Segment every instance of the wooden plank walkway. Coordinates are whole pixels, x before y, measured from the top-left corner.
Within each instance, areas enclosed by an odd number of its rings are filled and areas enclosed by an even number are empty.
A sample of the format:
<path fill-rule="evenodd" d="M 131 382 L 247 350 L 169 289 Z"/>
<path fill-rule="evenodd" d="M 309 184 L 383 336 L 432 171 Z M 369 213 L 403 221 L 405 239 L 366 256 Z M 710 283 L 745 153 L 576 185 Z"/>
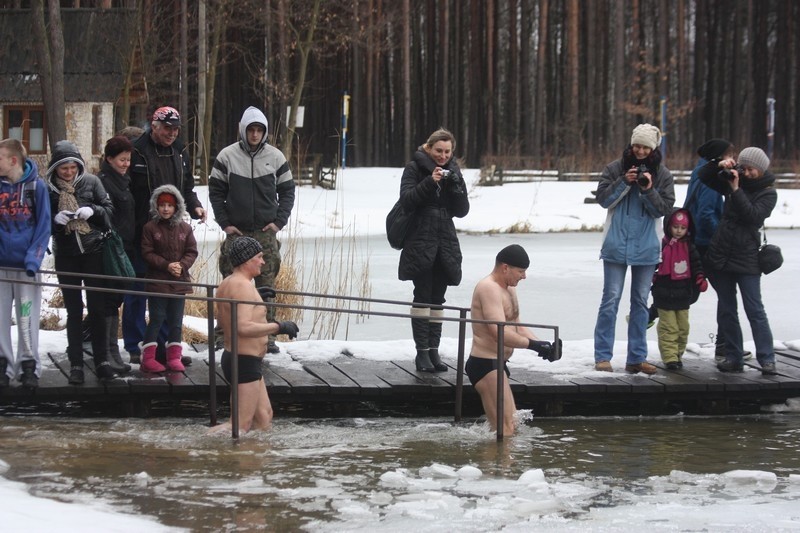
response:
<path fill-rule="evenodd" d="M 545 373 L 513 368 L 510 382 L 518 408 L 533 409 L 536 416 L 575 415 L 675 414 L 715 414 L 753 412 L 765 404 L 781 402 L 800 395 L 800 351 L 780 350 L 776 354 L 779 376 L 762 376 L 754 360 L 745 364 L 756 370 L 738 374 L 719 373 L 711 360 L 688 359 L 681 371 L 662 370 L 652 377 L 617 372 L 606 375 L 594 374 L 564 378 Z M 376 413 L 387 407 L 394 414 L 406 412 L 415 416 L 453 414 L 457 373 L 453 367 L 446 373 L 431 374 L 416 372 L 413 361 L 374 361 L 343 357 L 326 362 L 312 362 L 295 369 L 265 363 L 262 370 L 275 410 L 307 411 L 321 416 L 331 412 L 345 414 L 371 407 Z M 147 416 L 153 402 L 208 402 L 210 389 L 208 359 L 198 359 L 183 372 L 169 372 L 162 375 L 148 374 L 135 370 L 123 378 L 105 382 L 98 380 L 90 357 L 86 357 L 86 383 L 80 387 L 67 384 L 69 365 L 65 354 L 49 353 L 52 364 L 45 368 L 36 391 L 25 390 L 16 383 L 0 392 L 0 405 L 75 402 L 100 402 L 106 405 L 119 405 L 123 415 Z M 464 377 L 464 414 L 481 413 L 479 397 Z M 229 387 L 218 367 L 215 372 L 217 402 L 228 405 Z"/>

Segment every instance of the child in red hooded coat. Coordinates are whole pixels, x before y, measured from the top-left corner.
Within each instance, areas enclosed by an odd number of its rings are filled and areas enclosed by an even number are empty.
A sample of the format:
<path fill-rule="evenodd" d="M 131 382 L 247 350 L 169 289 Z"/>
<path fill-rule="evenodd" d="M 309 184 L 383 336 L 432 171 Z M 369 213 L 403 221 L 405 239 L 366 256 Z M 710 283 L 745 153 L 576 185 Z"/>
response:
<path fill-rule="evenodd" d="M 699 298 L 699 292 L 707 291 L 708 283 L 704 275 L 700 256 L 693 242 L 693 225 L 691 215 L 687 209 L 676 209 L 669 217 L 665 217 L 664 234 L 662 241 L 662 259 L 653 278 L 652 292 L 659 319 L 657 330 L 659 348 L 662 359 L 668 370 L 677 370 L 683 367 L 681 359 L 688 341 L 689 327 L 689 306 Z"/>

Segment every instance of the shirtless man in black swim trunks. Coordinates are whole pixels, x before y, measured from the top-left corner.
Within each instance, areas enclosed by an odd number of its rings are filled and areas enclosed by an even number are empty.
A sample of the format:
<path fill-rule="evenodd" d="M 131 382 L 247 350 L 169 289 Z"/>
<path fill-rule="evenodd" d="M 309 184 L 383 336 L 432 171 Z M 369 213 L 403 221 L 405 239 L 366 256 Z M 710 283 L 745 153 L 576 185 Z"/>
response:
<path fill-rule="evenodd" d="M 237 309 L 238 355 L 238 412 L 240 432 L 246 432 L 252 429 L 269 430 L 273 414 L 271 405 L 263 379 L 261 369 L 269 335 L 285 334 L 292 338 L 297 337 L 298 327 L 293 321 L 269 322 L 266 318 L 266 306 L 239 304 Z M 264 262 L 262 248 L 258 241 L 250 237 L 241 237 L 233 242 L 230 249 L 230 257 L 234 273 L 224 279 L 217 290 L 216 297 L 257 302 L 263 301 L 254 284 L 254 278 L 259 275 Z M 217 319 L 224 332 L 225 346 L 220 363 L 226 379 L 231 380 L 231 352 L 232 336 L 230 304 L 220 303 L 215 306 Z M 231 429 L 231 421 L 213 428 L 211 432 L 216 433 Z"/>
<path fill-rule="evenodd" d="M 516 291 L 517 284 L 526 277 L 526 271 L 530 263 L 528 255 L 521 246 L 515 244 L 506 247 L 497 254 L 495 266 L 490 275 L 479 281 L 474 290 L 471 306 L 471 318 L 496 321 L 519 322 L 519 306 Z M 465 371 L 475 389 L 480 395 L 486 416 L 493 431 L 497 429 L 497 326 L 473 322 L 473 341 L 471 353 L 465 365 Z M 560 346 L 555 350 L 551 342 L 539 340 L 528 328 L 507 326 L 504 330 L 504 360 L 509 360 L 515 348 L 535 350 L 542 357 L 551 361 L 560 359 Z M 514 433 L 514 415 L 516 408 L 508 380 L 504 380 L 504 404 L 503 427 L 504 435 L 509 436 Z M 510 376 L 508 368 L 504 363 L 504 371 Z"/>

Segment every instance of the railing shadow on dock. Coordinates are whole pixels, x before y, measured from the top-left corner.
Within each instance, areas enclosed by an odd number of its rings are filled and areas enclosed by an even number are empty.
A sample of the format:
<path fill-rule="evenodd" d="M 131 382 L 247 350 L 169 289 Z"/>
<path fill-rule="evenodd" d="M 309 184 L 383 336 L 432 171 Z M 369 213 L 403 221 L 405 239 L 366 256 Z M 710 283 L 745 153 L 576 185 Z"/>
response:
<path fill-rule="evenodd" d="M 273 302 L 258 302 L 220 298 L 214 296 L 217 285 L 190 282 L 153 280 L 144 278 L 129 278 L 104 275 L 80 274 L 84 278 L 95 279 L 121 286 L 144 282 L 151 284 L 158 283 L 186 286 L 205 294 L 170 294 L 150 292 L 131 288 L 91 287 L 34 280 L 0 279 L 0 282 L 25 284 L 62 289 L 69 289 L 127 295 L 151 296 L 201 301 L 206 303 L 209 364 L 209 412 L 211 427 L 217 425 L 215 315 L 214 304 L 227 304 L 231 306 L 231 324 L 237 323 L 239 304 L 279 307 L 309 311 L 388 317 L 398 319 L 416 318 L 408 313 L 403 313 L 344 308 Z M 504 329 L 509 326 L 553 330 L 553 346 L 559 346 L 559 326 L 551 325 L 474 319 L 467 317 L 471 309 L 441 304 L 434 307 L 457 313 L 458 317 L 440 316 L 437 320 L 459 323 L 454 415 L 455 422 L 460 422 L 462 417 L 464 362 L 466 344 L 466 325 L 476 323 L 497 326 L 497 428 L 496 433 L 498 442 L 503 439 L 504 385 L 505 374 L 502 370 L 504 362 Z M 239 439 L 238 400 L 238 330 L 234 328 L 231 335 L 231 380 L 230 384 L 231 436 L 235 439 Z M 411 307 L 415 302 L 298 291 L 290 291 L 275 289 L 275 293 L 321 300 L 347 301 L 370 305 L 375 304 Z M 74 273 L 49 270 L 42 270 L 38 273 L 43 276 L 75 275 Z M 2 268 L 7 271 L 24 272 L 20 269 Z"/>

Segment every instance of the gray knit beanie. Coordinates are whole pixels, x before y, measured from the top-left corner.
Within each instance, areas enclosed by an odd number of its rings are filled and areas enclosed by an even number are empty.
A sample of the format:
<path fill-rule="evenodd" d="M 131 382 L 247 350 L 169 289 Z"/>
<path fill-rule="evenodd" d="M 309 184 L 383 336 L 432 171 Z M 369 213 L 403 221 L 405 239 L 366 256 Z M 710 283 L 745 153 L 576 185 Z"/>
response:
<path fill-rule="evenodd" d="M 234 240 L 230 247 L 229 256 L 232 267 L 236 267 L 246 262 L 263 251 L 261 244 L 254 238 L 246 236 L 241 236 Z"/>
<path fill-rule="evenodd" d="M 648 147 L 653 150 L 659 146 L 662 136 L 659 128 L 653 125 L 645 123 L 635 127 L 632 133 L 630 143 L 632 145 L 637 144 Z"/>
<path fill-rule="evenodd" d="M 739 165 L 751 167 L 759 170 L 763 174 L 768 168 L 770 163 L 769 159 L 763 150 L 757 147 L 747 147 L 740 152 L 738 158 L 738 163 Z"/>

